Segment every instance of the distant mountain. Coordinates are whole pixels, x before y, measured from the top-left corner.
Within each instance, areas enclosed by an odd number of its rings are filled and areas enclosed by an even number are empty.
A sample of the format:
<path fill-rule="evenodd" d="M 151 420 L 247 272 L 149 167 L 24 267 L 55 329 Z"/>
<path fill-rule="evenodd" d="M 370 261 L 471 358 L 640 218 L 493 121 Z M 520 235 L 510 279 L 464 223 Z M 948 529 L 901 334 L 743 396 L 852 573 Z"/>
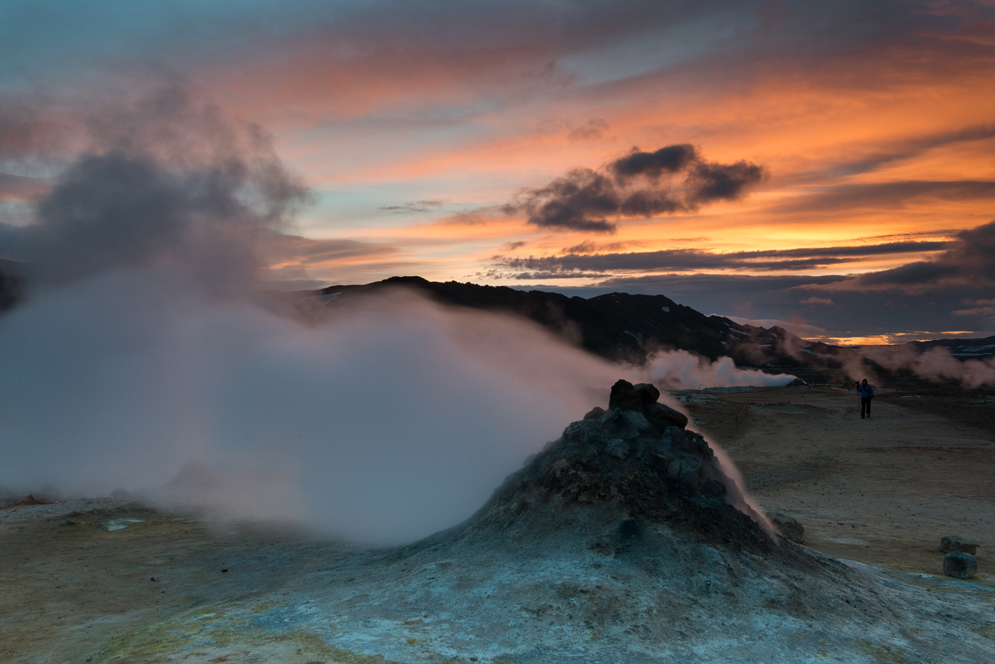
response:
<path fill-rule="evenodd" d="M 534 321 L 571 343 L 609 360 L 641 363 L 658 350 L 683 349 L 713 360 L 728 355 L 741 367 L 785 371 L 809 380 L 844 380 L 843 366 L 862 361 L 885 376 L 892 375 L 875 363 L 861 356 L 856 349 L 805 340 L 777 326 L 766 328 L 741 324 L 721 316 L 708 316 L 661 295 L 607 294 L 591 298 L 571 297 L 552 292 L 454 282 L 432 282 L 416 277 L 395 277 L 365 285 L 337 285 L 313 291 L 299 292 L 299 296 L 318 299 L 333 308 L 354 297 L 375 294 L 386 289 L 409 289 L 443 305 L 507 313 Z M 964 360 L 995 356 L 995 336 L 982 339 L 945 339 L 905 344 L 920 353 L 934 348 L 946 348 L 956 358 Z M 13 306 L 21 299 L 25 278 L 23 264 L 0 259 L 0 312 Z"/>
<path fill-rule="evenodd" d="M 525 291 L 504 287 L 454 282 L 431 282 L 419 277 L 396 277 L 366 285 L 337 285 L 309 293 L 334 307 L 358 295 L 370 295 L 386 289 L 405 288 L 415 291 L 440 304 L 508 313 L 532 320 L 592 353 L 609 359 L 641 363 L 656 350 L 684 349 L 713 360 L 728 355 L 740 366 L 797 371 L 806 368 L 821 372 L 838 370 L 854 351 L 818 342 L 809 342 L 776 326 L 769 329 L 740 324 L 721 316 L 708 316 L 661 295 L 636 295 L 624 293 L 611 293 L 588 299 L 543 291 Z"/>
<path fill-rule="evenodd" d="M 906 344 L 919 352 L 923 352 L 935 348 L 945 348 L 955 357 L 962 360 L 983 358 L 995 356 L 995 335 L 986 338 L 976 339 L 944 339 L 929 341 L 917 341 Z"/>

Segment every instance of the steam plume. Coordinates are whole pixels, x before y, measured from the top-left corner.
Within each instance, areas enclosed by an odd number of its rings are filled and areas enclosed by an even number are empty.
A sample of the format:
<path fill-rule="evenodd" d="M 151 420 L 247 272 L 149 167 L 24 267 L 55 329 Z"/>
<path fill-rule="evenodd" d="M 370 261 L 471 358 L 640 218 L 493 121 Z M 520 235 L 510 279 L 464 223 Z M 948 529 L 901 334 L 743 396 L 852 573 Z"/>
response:
<path fill-rule="evenodd" d="M 958 360 L 945 348 L 933 348 L 921 353 L 908 346 L 888 347 L 865 346 L 860 349 L 860 354 L 873 360 L 882 366 L 893 371 L 908 371 L 921 378 L 932 381 L 957 381 L 970 389 L 986 385 L 995 386 L 995 358 Z M 856 379 L 871 378 L 867 367 L 861 362 L 854 362 L 847 367 L 851 376 Z"/>
<path fill-rule="evenodd" d="M 711 387 L 756 386 L 784 386 L 796 379 L 794 375 L 782 374 L 771 375 L 759 370 L 745 370 L 737 368 L 733 360 L 728 357 L 722 357 L 713 362 L 684 350 L 677 350 L 657 353 L 650 358 L 647 372 L 651 381 L 660 386 L 670 389 L 699 389 Z"/>
<path fill-rule="evenodd" d="M 381 544 L 408 541 L 452 525 L 470 515 L 521 461 L 593 405 L 606 403 L 608 387 L 622 374 L 638 379 L 636 369 L 623 369 L 566 345 L 530 323 L 480 313 L 445 310 L 409 295 L 353 303 L 330 318 L 301 321 L 253 294 L 268 238 L 286 224 L 306 193 L 271 152 L 260 130 L 223 123 L 218 110 L 193 103 L 181 89 L 169 88 L 150 101 L 114 111 L 92 123 L 94 148 L 71 165 L 37 206 L 34 225 L 5 229 L 3 252 L 17 252 L 43 270 L 50 283 L 0 319 L 0 423 L 0 485 L 28 490 L 51 485 L 68 494 L 97 495 L 120 487 L 230 515 L 304 520 L 351 540 Z"/>

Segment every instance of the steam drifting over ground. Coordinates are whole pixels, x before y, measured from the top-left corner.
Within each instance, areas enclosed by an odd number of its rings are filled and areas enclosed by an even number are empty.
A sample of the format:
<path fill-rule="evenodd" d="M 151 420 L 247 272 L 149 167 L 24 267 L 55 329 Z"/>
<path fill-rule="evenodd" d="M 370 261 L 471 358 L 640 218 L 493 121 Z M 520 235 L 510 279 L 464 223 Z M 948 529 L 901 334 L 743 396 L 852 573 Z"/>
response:
<path fill-rule="evenodd" d="M 344 317 L 318 325 L 306 325 L 247 300 L 217 302 L 196 289 L 188 277 L 165 270 L 137 269 L 114 272 L 49 294 L 10 314 L 0 325 L 0 359 L 6 368 L 0 381 L 5 461 L 0 484 L 30 488 L 50 484 L 67 492 L 106 493 L 114 489 L 153 490 L 161 499 L 208 504 L 225 514 L 305 519 L 341 535 L 368 542 L 406 541 L 449 526 L 470 515 L 511 470 L 593 404 L 599 402 L 619 369 L 555 341 L 538 329 L 500 318 L 452 313 L 409 298 L 361 305 Z"/>
<path fill-rule="evenodd" d="M 860 349 L 861 353 L 891 371 L 908 371 L 921 378 L 932 381 L 956 381 L 968 388 L 974 388 L 986 385 L 995 386 L 995 358 L 958 360 L 946 348 L 933 348 L 921 353 L 909 347 L 881 347 L 865 346 Z M 867 377 L 867 370 L 860 367 L 850 367 L 850 374 L 859 379 Z"/>
<path fill-rule="evenodd" d="M 659 386 L 671 389 L 699 389 L 713 387 L 754 386 L 785 386 L 797 378 L 793 375 L 783 374 L 772 375 L 758 370 L 748 370 L 738 369 L 730 357 L 722 357 L 713 362 L 684 350 L 676 350 L 657 353 L 650 358 L 647 372 L 650 380 Z"/>
<path fill-rule="evenodd" d="M 492 315 L 446 310 L 405 293 L 363 301 L 312 317 L 258 293 L 263 258 L 307 194 L 270 151 L 261 130 L 224 123 L 217 108 L 196 106 L 181 89 L 167 88 L 150 100 L 115 112 L 93 125 L 94 150 L 77 159 L 38 203 L 33 225 L 0 227 L 0 249 L 30 260 L 37 285 L 26 302 L 0 320 L 0 447 L 5 454 L 0 486 L 28 491 L 48 487 L 66 494 L 104 494 L 118 488 L 143 492 L 162 501 L 203 506 L 224 515 L 302 520 L 356 541 L 381 544 L 413 540 L 466 519 L 522 461 L 594 405 L 606 404 L 608 387 L 618 378 L 646 379 L 641 370 L 611 364 L 566 345 L 530 323 Z M 727 358 L 710 365 L 682 352 L 658 355 L 649 376 L 673 388 L 758 383 L 764 374 L 738 371 Z"/>

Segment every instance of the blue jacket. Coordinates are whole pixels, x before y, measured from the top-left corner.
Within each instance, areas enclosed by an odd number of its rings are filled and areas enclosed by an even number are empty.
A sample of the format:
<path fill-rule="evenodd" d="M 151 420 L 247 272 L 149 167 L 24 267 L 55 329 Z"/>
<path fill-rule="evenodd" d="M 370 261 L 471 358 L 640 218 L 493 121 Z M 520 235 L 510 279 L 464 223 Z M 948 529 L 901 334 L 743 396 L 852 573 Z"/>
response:
<path fill-rule="evenodd" d="M 858 391 L 861 398 L 869 398 L 874 396 L 874 392 L 873 388 L 870 384 L 858 386 Z"/>

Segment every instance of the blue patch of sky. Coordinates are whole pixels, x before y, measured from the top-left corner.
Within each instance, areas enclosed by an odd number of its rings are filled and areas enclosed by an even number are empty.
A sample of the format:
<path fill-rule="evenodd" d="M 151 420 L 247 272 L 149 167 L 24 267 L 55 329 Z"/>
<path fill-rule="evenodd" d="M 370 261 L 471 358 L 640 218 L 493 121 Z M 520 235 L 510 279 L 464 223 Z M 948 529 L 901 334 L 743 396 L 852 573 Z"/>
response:
<path fill-rule="evenodd" d="M 705 16 L 664 31 L 640 35 L 623 41 L 613 43 L 596 51 L 585 51 L 561 58 L 558 63 L 577 77 L 577 83 L 584 85 L 594 85 L 648 74 L 664 69 L 673 68 L 704 57 L 735 40 L 738 31 L 745 25 L 756 25 L 756 16 L 748 11 Z"/>
<path fill-rule="evenodd" d="M 346 15 L 369 5 L 357 0 L 330 3 L 310 0 L 175 0 L 156 2 L 122 2 L 118 0 L 4 0 L 0 5 L 0 70 L 0 90 L 36 84 L 39 78 L 58 80 L 91 74 L 90 68 L 112 62 L 162 58 L 172 63 L 219 53 L 235 44 L 249 42 L 247 36 L 279 37 L 313 26 L 316 20 L 332 21 L 338 13 Z"/>

